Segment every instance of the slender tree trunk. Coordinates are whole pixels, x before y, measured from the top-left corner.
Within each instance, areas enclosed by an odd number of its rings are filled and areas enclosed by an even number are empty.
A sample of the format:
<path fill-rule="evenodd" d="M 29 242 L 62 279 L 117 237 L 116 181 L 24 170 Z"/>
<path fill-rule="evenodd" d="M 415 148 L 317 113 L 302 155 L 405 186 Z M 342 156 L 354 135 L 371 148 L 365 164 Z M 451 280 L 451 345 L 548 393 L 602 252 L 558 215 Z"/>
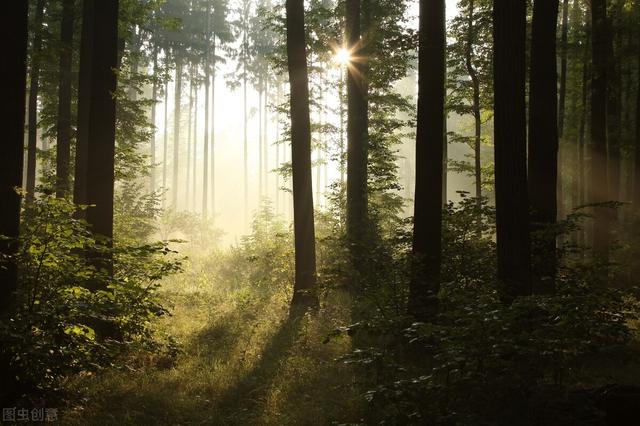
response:
<path fill-rule="evenodd" d="M 636 121 L 635 119 L 636 126 L 635 133 L 636 137 L 635 152 L 635 168 L 634 191 L 633 202 L 635 206 L 635 210 L 640 213 L 640 48 L 638 51 L 638 74 L 637 79 L 638 83 L 636 97 Z M 640 36 L 638 44 L 640 47 Z"/>
<path fill-rule="evenodd" d="M 193 157 L 192 162 L 193 166 L 192 177 L 192 208 L 194 212 L 197 208 L 196 194 L 197 186 L 197 161 L 198 121 L 199 107 L 198 98 L 199 88 L 200 84 L 197 81 L 195 89 L 195 97 L 194 101 L 195 105 L 194 118 L 194 128 L 193 132 L 194 144 Z"/>
<path fill-rule="evenodd" d="M 179 165 L 180 139 L 180 130 L 182 87 L 182 59 L 178 53 L 176 56 L 176 69 L 174 109 L 174 135 L 173 146 L 174 150 L 173 157 L 173 180 L 171 192 L 172 192 L 172 207 L 177 210 L 178 206 L 178 187 Z"/>
<path fill-rule="evenodd" d="M 265 186 L 265 194 L 268 199 L 269 197 L 269 175 L 270 173 L 268 163 L 269 165 L 269 151 L 268 128 L 268 68 L 265 72 L 264 93 L 264 102 L 263 125 L 263 140 L 264 156 Z"/>
<path fill-rule="evenodd" d="M 590 202 L 595 203 L 607 201 L 608 197 L 609 182 L 607 170 L 607 115 L 606 111 L 607 93 L 607 62 L 608 36 L 606 14 L 606 0 L 592 0 L 591 5 L 592 27 L 592 62 L 593 66 L 591 88 L 591 148 L 590 197 Z M 605 264 L 608 263 L 609 255 L 610 231 L 610 213 L 607 208 L 597 206 L 595 210 L 593 232 L 593 242 L 594 254 L 598 260 Z M 608 274 L 606 268 L 602 273 L 601 279 L 605 281 Z"/>
<path fill-rule="evenodd" d="M 502 287 L 501 296 L 506 303 L 517 296 L 531 294 L 529 224 L 528 209 L 529 205 L 527 189 L 525 81 L 526 11 L 526 0 L 494 0 L 493 18 L 494 50 L 494 112 L 495 185 L 498 276 Z"/>
<path fill-rule="evenodd" d="M 168 144 L 168 97 L 169 85 L 168 78 L 165 82 L 164 93 L 164 125 L 163 144 L 162 179 L 162 185 L 163 191 L 162 202 L 163 208 L 166 204 L 167 177 Z"/>
<path fill-rule="evenodd" d="M 276 107 L 276 139 L 275 152 L 276 156 L 275 161 L 276 165 L 275 182 L 275 208 L 276 214 L 280 214 L 280 174 L 279 170 L 281 166 L 280 161 L 280 129 L 279 118 L 280 94 L 280 84 L 276 81 L 276 101 L 275 99 Z"/>
<path fill-rule="evenodd" d="M 607 42 L 608 44 L 607 53 L 607 133 L 609 186 L 608 197 L 609 200 L 616 201 L 620 199 L 621 169 L 620 146 L 621 138 L 622 116 L 622 101 L 621 94 L 622 84 L 620 72 L 620 54 L 617 50 L 615 41 L 617 32 L 617 25 L 615 18 L 622 15 L 622 11 L 623 2 L 618 0 L 615 4 L 614 10 L 612 15 L 607 21 Z M 612 222 L 616 219 L 617 214 L 614 210 L 611 215 Z"/>
<path fill-rule="evenodd" d="M 156 134 L 157 136 L 156 119 L 157 106 L 158 86 L 157 78 L 158 70 L 158 47 L 154 45 L 153 56 L 153 72 L 154 76 L 152 88 L 152 95 L 153 101 L 151 115 L 151 120 L 153 127 L 153 133 L 151 137 L 150 156 L 150 191 L 155 193 L 156 185 Z"/>
<path fill-rule="evenodd" d="M 558 1 L 535 1 L 533 11 L 529 108 L 528 180 L 529 200 L 531 205 L 533 228 L 536 232 L 532 252 L 532 274 L 534 291 L 545 293 L 551 292 L 555 286 L 556 264 L 556 237 L 549 229 L 557 222 L 557 193 L 558 135 L 556 50 L 556 26 L 558 11 Z"/>
<path fill-rule="evenodd" d="M 57 128 L 56 159 L 56 196 L 60 198 L 65 197 L 70 188 L 69 170 L 70 162 L 71 130 L 72 73 L 73 36 L 74 28 L 74 19 L 75 13 L 73 0 L 63 0 L 62 10 L 61 31 L 61 43 L 59 65 L 58 105 Z"/>
<path fill-rule="evenodd" d="M 34 24 L 34 33 L 31 59 L 28 108 L 28 136 L 27 159 L 27 183 L 26 187 L 28 200 L 33 199 L 35 190 L 36 178 L 36 162 L 37 140 L 37 114 L 40 66 L 40 58 L 42 47 L 42 26 L 44 6 L 44 0 L 38 0 L 36 4 Z"/>
<path fill-rule="evenodd" d="M 346 161 L 345 154 L 345 117 L 344 96 L 345 98 L 344 89 L 345 85 L 344 72 L 344 66 L 341 65 L 340 73 L 339 94 L 339 105 L 340 124 L 339 133 L 340 131 L 339 142 L 340 155 L 339 160 L 340 178 L 340 182 L 343 186 L 345 183 L 345 169 L 346 171 L 345 162 Z"/>
<path fill-rule="evenodd" d="M 367 107 L 367 90 L 366 71 L 361 59 L 349 61 L 347 72 L 347 183 L 346 222 L 347 239 L 350 245 L 353 267 L 359 272 L 365 267 L 362 263 L 367 217 L 367 158 L 368 154 Z M 346 0 L 346 37 L 351 57 L 359 58 L 364 57 L 361 40 L 361 0 Z"/>
<path fill-rule="evenodd" d="M 475 22 L 475 0 L 470 0 L 468 8 L 467 38 L 466 49 L 466 65 L 467 71 L 471 79 L 473 92 L 472 111 L 474 119 L 474 163 L 475 185 L 475 196 L 477 200 L 477 207 L 481 207 L 482 188 L 481 159 L 481 119 L 480 96 L 480 81 L 476 70 L 473 65 L 474 57 L 473 50 L 476 34 L 474 22 Z"/>
<path fill-rule="evenodd" d="M 193 70 L 191 67 L 189 78 L 189 93 L 188 116 L 188 124 L 187 147 L 187 160 L 186 179 L 185 206 L 187 210 L 190 210 L 191 169 L 192 165 L 191 159 L 192 157 L 192 138 L 193 106 Z"/>
<path fill-rule="evenodd" d="M 215 186 L 215 90 L 216 68 L 216 38 L 213 34 L 212 46 L 212 50 L 211 91 L 211 153 L 210 157 L 211 167 L 211 197 L 212 215 L 215 219 L 215 193 L 216 195 Z"/>
<path fill-rule="evenodd" d="M 203 189 L 202 208 L 203 216 L 206 220 L 208 216 L 208 172 L 209 167 L 208 163 L 209 153 L 209 107 L 210 71 L 209 48 L 211 23 L 210 22 L 210 4 L 207 2 L 206 35 L 206 46 L 204 62 L 205 77 L 204 75 L 205 91 L 204 95 L 205 99 L 204 104 L 205 108 L 204 115 L 204 139 L 203 162 Z"/>
<path fill-rule="evenodd" d="M 416 171 L 414 216 L 413 254 L 419 264 L 409 287 L 409 312 L 421 320 L 434 314 L 437 304 L 437 295 L 440 285 L 442 218 L 443 142 L 445 106 L 445 48 L 446 44 L 445 13 L 445 0 L 420 0 L 420 11 L 418 63 L 418 102 L 416 148 Z"/>
<path fill-rule="evenodd" d="M 116 70 L 118 62 L 118 0 L 84 0 L 80 61 L 80 81 L 78 99 L 78 132 L 76 174 L 76 182 L 86 182 L 75 188 L 75 203 L 80 204 L 93 205 L 86 210 L 86 218 L 95 234 L 107 239 L 109 245 L 113 236 L 114 157 L 115 153 L 116 109 L 114 94 L 116 89 Z M 110 256 L 94 254 L 97 267 L 105 269 L 110 275 L 112 272 L 112 260 Z M 95 287 L 94 283 L 90 283 L 89 287 Z"/>
<path fill-rule="evenodd" d="M 297 315 L 303 310 L 317 307 L 316 280 L 315 236 L 311 168 L 311 138 L 309 104 L 308 72 L 307 67 L 304 20 L 304 5 L 302 0 L 286 0 L 286 28 L 288 68 L 290 87 L 290 100 L 293 196 L 294 208 L 295 272 L 294 294 L 291 304 L 291 313 Z"/>
<path fill-rule="evenodd" d="M 590 55 L 590 35 L 588 32 L 584 48 L 583 61 L 583 66 L 581 103 L 582 109 L 579 126 L 578 153 L 578 178 L 577 193 L 578 205 L 584 205 L 586 201 L 586 183 L 585 172 L 586 164 L 585 160 L 586 144 L 585 138 L 586 134 L 587 114 L 589 107 L 588 101 L 589 83 L 589 76 L 591 72 L 589 67 Z M 586 237 L 584 228 L 578 231 L 578 245 L 584 246 Z"/>
<path fill-rule="evenodd" d="M 263 165 L 263 119 L 262 121 L 263 113 L 263 90 L 261 86 L 259 90 L 258 121 L 258 127 L 259 125 L 258 134 L 258 161 L 259 195 L 258 199 L 260 204 L 263 196 L 263 172 L 264 174 Z"/>
<path fill-rule="evenodd" d="M 243 181 L 244 185 L 244 225 L 246 230 L 248 223 L 248 154 L 248 129 L 247 106 L 247 67 L 248 45 L 247 22 L 248 18 L 246 8 L 243 21 L 243 42 L 242 46 L 243 52 L 243 77 L 242 75 L 243 83 L 243 167 L 244 177 Z"/>
<path fill-rule="evenodd" d="M 564 218 L 564 189 L 563 182 L 564 182 L 562 170 L 564 152 L 562 148 L 562 143 L 564 132 L 565 121 L 566 99 L 567 65 L 568 37 L 568 20 L 569 0 L 563 0 L 562 11 L 562 21 L 560 51 L 560 69 L 559 88 L 558 111 L 557 129 L 559 144 L 557 175 L 557 217 Z"/>

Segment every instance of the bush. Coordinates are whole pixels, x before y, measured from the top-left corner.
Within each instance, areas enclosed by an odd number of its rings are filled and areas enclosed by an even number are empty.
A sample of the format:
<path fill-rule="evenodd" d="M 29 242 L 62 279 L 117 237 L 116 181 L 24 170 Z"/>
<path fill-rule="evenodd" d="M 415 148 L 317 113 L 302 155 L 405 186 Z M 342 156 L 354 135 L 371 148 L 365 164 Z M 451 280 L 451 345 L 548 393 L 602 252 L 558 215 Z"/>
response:
<path fill-rule="evenodd" d="M 0 321 L 0 336 L 2 356 L 9 361 L 20 390 L 27 393 L 34 390 L 49 391 L 56 389 L 62 379 L 70 374 L 82 371 L 93 371 L 112 365 L 115 359 L 133 344 L 157 348 L 149 321 L 167 313 L 156 292 L 163 277 L 180 270 L 180 260 L 176 259 L 166 243 L 116 245 L 112 248 L 103 241 L 95 239 L 85 221 L 76 218 L 79 209 L 69 201 L 45 195 L 26 206 L 19 242 L 19 251 L 12 260 L 19 265 L 19 283 L 11 313 Z M 113 257 L 114 268 L 113 277 L 98 268 L 87 253 Z M 96 325 L 107 331 L 103 336 L 97 333 Z M 90 291 L 87 287 L 88 282 L 98 291 Z"/>

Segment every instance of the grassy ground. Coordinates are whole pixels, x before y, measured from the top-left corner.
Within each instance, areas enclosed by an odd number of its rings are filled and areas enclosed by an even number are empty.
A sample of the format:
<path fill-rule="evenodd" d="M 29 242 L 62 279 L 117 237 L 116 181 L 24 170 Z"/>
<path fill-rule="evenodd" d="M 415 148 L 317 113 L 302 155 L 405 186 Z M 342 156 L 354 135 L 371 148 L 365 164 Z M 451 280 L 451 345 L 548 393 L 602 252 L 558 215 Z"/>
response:
<path fill-rule="evenodd" d="M 285 425 L 320 425 L 358 422 L 362 413 L 362 400 L 353 370 L 334 359 L 350 350 L 350 341 L 346 339 L 322 343 L 325 336 L 335 326 L 334 321 L 344 315 L 344 311 L 321 312 L 318 317 L 293 323 L 287 320 L 288 296 L 285 292 L 253 288 L 247 283 L 213 282 L 198 264 L 187 265 L 185 273 L 167 280 L 163 288 L 163 296 L 174 305 L 173 316 L 162 320 L 160 328 L 176 337 L 182 351 L 171 365 L 161 357 L 137 356 L 127 361 L 128 368 L 77 379 L 67 385 L 84 396 L 74 407 L 60 410 L 61 423 L 71 425 Z M 336 300 L 335 306 L 345 305 Z"/>

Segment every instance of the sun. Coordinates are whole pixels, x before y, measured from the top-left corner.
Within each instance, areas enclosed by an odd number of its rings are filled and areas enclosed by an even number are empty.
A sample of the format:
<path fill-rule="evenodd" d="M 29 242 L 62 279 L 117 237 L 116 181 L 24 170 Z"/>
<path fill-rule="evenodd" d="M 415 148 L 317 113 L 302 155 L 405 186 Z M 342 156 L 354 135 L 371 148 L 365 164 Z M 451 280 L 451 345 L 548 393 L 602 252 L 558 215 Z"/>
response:
<path fill-rule="evenodd" d="M 334 61 L 339 64 L 342 65 L 348 64 L 350 62 L 351 58 L 350 52 L 347 49 L 343 48 L 339 48 L 341 49 L 337 50 L 334 56 Z"/>

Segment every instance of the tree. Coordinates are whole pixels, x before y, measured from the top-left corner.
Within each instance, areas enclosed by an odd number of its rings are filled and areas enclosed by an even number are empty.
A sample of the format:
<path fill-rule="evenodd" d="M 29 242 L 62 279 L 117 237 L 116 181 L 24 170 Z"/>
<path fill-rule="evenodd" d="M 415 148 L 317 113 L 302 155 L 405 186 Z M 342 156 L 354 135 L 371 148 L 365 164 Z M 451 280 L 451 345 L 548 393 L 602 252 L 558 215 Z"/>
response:
<path fill-rule="evenodd" d="M 114 94 L 116 90 L 116 75 L 115 70 L 118 64 L 118 0 L 84 0 L 80 58 L 80 81 L 78 97 L 78 137 L 76 153 L 76 175 L 74 193 L 74 201 L 78 204 L 93 205 L 86 210 L 86 218 L 94 233 L 110 242 L 113 236 L 114 157 L 115 153 L 116 109 Z M 98 266 L 112 272 L 111 258 L 97 259 Z"/>
<path fill-rule="evenodd" d="M 607 93 L 607 50 L 609 46 L 608 37 L 606 11 L 606 0 L 591 0 L 592 55 L 591 102 L 591 126 L 590 130 L 591 142 L 591 169 L 589 186 L 590 190 L 590 203 L 600 203 L 608 200 L 609 181 L 607 167 L 607 113 L 606 109 Z M 608 252 L 610 227 L 609 209 L 605 207 L 596 207 L 594 213 L 593 236 L 593 246 L 596 259 L 606 264 L 609 256 Z"/>
<path fill-rule="evenodd" d="M 462 0 L 457 3 L 460 14 L 452 19 L 450 26 L 450 35 L 453 41 L 448 47 L 448 63 L 449 77 L 447 81 L 449 92 L 447 98 L 447 107 L 452 111 L 460 115 L 471 115 L 473 119 L 474 136 L 467 136 L 451 132 L 452 142 L 461 142 L 470 146 L 473 151 L 473 164 L 457 161 L 452 162 L 454 170 L 464 172 L 473 177 L 478 208 L 482 203 L 483 174 L 481 156 L 482 138 L 482 112 L 491 109 L 490 101 L 488 94 L 492 91 L 491 84 L 491 12 L 490 3 L 485 0 Z"/>
<path fill-rule="evenodd" d="M 181 46 L 177 47 L 175 56 L 176 62 L 175 77 L 174 121 L 174 132 L 173 145 L 174 149 L 173 158 L 173 169 L 172 192 L 172 206 L 177 209 L 178 197 L 179 154 L 180 150 L 181 107 L 182 91 L 182 57 L 181 53 L 177 51 Z"/>
<path fill-rule="evenodd" d="M 532 211 L 532 220 L 537 237 L 532 247 L 532 268 L 534 287 L 536 291 L 548 292 L 553 288 L 556 270 L 556 239 L 550 227 L 557 222 L 557 184 L 558 130 L 557 97 L 556 44 L 556 26 L 558 11 L 558 0 L 548 1 L 538 0 L 534 2 L 532 29 L 529 109 L 528 178 L 529 199 Z"/>
<path fill-rule="evenodd" d="M 525 96 L 526 0 L 494 0 L 493 21 L 494 51 L 494 128 L 496 223 L 498 268 L 498 278 L 502 287 L 501 296 L 507 303 L 517 296 L 531 293 L 530 276 L 530 247 L 526 163 L 526 119 Z"/>
<path fill-rule="evenodd" d="M 9 2 L 3 7 L 4 21 L 0 31 L 3 39 L 12 41 L 6 44 L 6 52 L 0 67 L 0 82 L 5 99 L 0 104 L 0 120 L 3 131 L 3 139 L 0 145 L 0 160 L 3 164 L 0 168 L 0 235 L 10 238 L 0 240 L 0 256 L 11 256 L 17 249 L 16 241 L 18 237 L 20 220 L 20 196 L 15 189 L 21 187 L 23 170 L 23 148 L 25 108 L 26 67 L 28 28 L 28 6 L 26 1 Z M 17 284 L 17 274 L 16 265 L 10 262 L 0 268 L 0 314 L 4 313 L 11 300 Z"/>
<path fill-rule="evenodd" d="M 38 127 L 37 117 L 40 70 L 40 57 L 42 49 L 42 29 L 44 6 L 44 0 L 38 0 L 35 7 L 34 32 L 32 47 L 30 74 L 28 109 L 28 133 L 27 156 L 27 182 L 26 187 L 28 199 L 33 197 L 35 192 L 36 172 L 37 131 Z"/>
<path fill-rule="evenodd" d="M 286 44 L 290 94 L 292 172 L 294 211 L 295 269 L 294 295 L 291 304 L 293 314 L 305 309 L 317 307 L 318 303 L 316 292 L 316 268 L 314 220 L 311 165 L 311 134 L 310 125 L 308 75 L 306 54 L 304 18 L 304 4 L 302 0 L 286 0 Z"/>
<path fill-rule="evenodd" d="M 361 0 L 346 0 L 345 35 L 350 58 L 347 69 L 347 177 L 346 225 L 347 240 L 350 245 L 352 254 L 352 261 L 357 271 L 362 267 L 361 256 L 364 249 L 364 236 L 366 232 L 367 210 L 367 159 L 368 153 L 367 90 L 366 71 L 364 66 L 365 56 L 361 31 Z"/>
<path fill-rule="evenodd" d="M 443 151 L 445 84 L 445 0 L 432 1 L 420 0 L 420 11 L 418 65 L 418 101 L 416 147 L 416 171 L 414 217 L 413 252 L 419 265 L 410 285 L 409 308 L 411 313 L 419 318 L 424 318 L 433 312 L 438 291 L 441 265 Z"/>
<path fill-rule="evenodd" d="M 73 41 L 75 11 L 73 0 L 63 0 L 63 4 L 61 26 L 61 42 L 59 64 L 59 75 L 57 130 L 56 157 L 56 195 L 59 197 L 64 197 L 69 189 L 70 182 L 69 176 L 71 133 L 72 69 Z"/>

